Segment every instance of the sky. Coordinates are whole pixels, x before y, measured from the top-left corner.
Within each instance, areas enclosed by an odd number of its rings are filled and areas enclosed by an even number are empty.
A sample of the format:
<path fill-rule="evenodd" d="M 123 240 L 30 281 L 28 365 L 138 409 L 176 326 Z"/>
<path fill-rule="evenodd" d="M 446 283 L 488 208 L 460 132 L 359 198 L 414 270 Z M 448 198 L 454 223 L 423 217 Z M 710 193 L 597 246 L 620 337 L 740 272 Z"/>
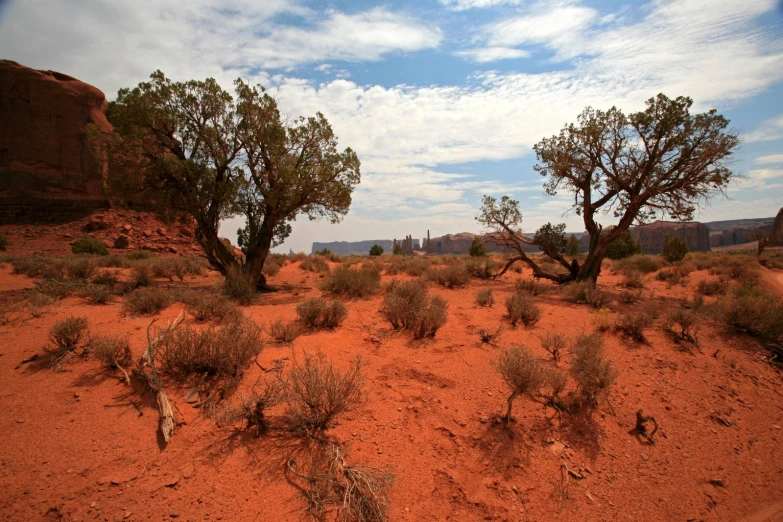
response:
<path fill-rule="evenodd" d="M 299 217 L 288 240 L 277 251 L 310 251 L 312 241 L 386 239 L 481 231 L 475 220 L 482 195 L 508 195 L 519 201 L 524 214 L 523 231 L 533 231 L 545 222 L 566 222 L 569 231 L 583 231 L 581 218 L 570 211 L 568 196 L 546 197 L 543 192 L 543 178 L 534 171 L 533 145 L 574 120 L 587 105 L 602 110 L 615 106 L 627 112 L 644 109 L 644 101 L 661 92 L 671 97 L 691 96 L 696 113 L 715 108 L 725 115 L 744 139 L 732 167 L 743 179 L 729 189 L 729 200 L 717 199 L 696 216 L 701 221 L 774 216 L 783 204 L 783 0 L 411 0 L 380 2 L 357 0 L 310 1 L 268 0 L 0 0 L 0 56 L 34 68 L 62 72 L 100 88 L 111 101 L 119 88 L 136 86 L 158 68 L 173 80 L 216 78 L 228 91 L 237 76 L 263 85 L 275 95 L 283 112 L 293 118 L 322 112 L 333 126 L 342 147 L 352 147 L 361 159 L 362 182 L 355 190 L 351 210 L 339 225 Z M 234 240 L 240 220 L 224 222 L 220 233 Z"/>

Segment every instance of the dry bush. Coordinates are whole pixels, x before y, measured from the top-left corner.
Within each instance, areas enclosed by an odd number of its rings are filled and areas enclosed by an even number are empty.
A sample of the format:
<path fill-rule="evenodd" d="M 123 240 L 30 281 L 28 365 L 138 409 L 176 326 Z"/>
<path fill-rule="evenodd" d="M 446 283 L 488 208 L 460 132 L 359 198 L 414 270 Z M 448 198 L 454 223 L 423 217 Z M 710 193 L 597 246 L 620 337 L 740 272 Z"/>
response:
<path fill-rule="evenodd" d="M 284 322 L 282 319 L 278 318 L 269 325 L 266 330 L 267 333 L 275 342 L 283 344 L 291 344 L 302 332 L 299 324 L 294 321 L 288 322 Z"/>
<path fill-rule="evenodd" d="M 333 329 L 339 326 L 346 317 L 348 312 L 346 305 L 338 301 L 327 302 L 326 300 L 319 298 L 310 298 L 298 304 L 296 308 L 297 314 L 302 322 L 308 327 L 314 329 Z"/>
<path fill-rule="evenodd" d="M 494 298 L 492 290 L 487 288 L 478 291 L 475 295 L 475 301 L 478 307 L 492 307 L 494 304 Z"/>
<path fill-rule="evenodd" d="M 172 303 L 171 293 L 165 290 L 151 287 L 143 287 L 130 292 L 125 298 L 123 309 L 124 313 L 128 313 L 132 315 L 153 315 L 159 313 Z"/>
<path fill-rule="evenodd" d="M 518 395 L 534 395 L 538 392 L 544 381 L 544 373 L 543 368 L 539 361 L 524 347 L 518 347 L 503 351 L 495 363 L 495 367 L 511 390 L 511 394 L 508 399 L 506 413 L 503 420 L 507 423 L 510 421 L 513 402 Z"/>
<path fill-rule="evenodd" d="M 701 294 L 710 296 L 725 293 L 727 286 L 725 282 L 717 280 L 701 280 L 697 285 L 697 291 Z"/>
<path fill-rule="evenodd" d="M 403 282 L 393 281 L 390 285 L 384 297 L 381 312 L 395 329 L 407 329 L 411 331 L 416 339 L 434 335 L 439 328 L 444 325 L 447 319 L 447 304 L 444 299 L 439 296 L 429 296 L 426 286 L 422 281 L 407 281 Z"/>
<path fill-rule="evenodd" d="M 651 255 L 637 254 L 621 260 L 617 260 L 613 262 L 613 270 L 620 272 L 624 272 L 628 270 L 635 270 L 644 274 L 656 272 L 665 266 L 666 262 L 661 256 Z"/>
<path fill-rule="evenodd" d="M 326 292 L 337 295 L 344 295 L 348 297 L 359 298 L 367 297 L 376 294 L 380 288 L 380 271 L 373 269 L 355 269 L 344 266 L 338 266 L 326 279 L 322 285 L 321 289 Z"/>
<path fill-rule="evenodd" d="M 541 314 L 540 308 L 535 302 L 533 297 L 529 294 L 522 292 L 516 292 L 506 299 L 506 306 L 507 314 L 513 327 L 520 321 L 526 326 L 533 326 L 539 321 Z"/>
<path fill-rule="evenodd" d="M 329 266 L 326 260 L 321 256 L 317 255 L 313 255 L 305 258 L 301 261 L 300 268 L 303 270 L 313 272 L 326 272 L 329 270 Z"/>
<path fill-rule="evenodd" d="M 134 265 L 130 280 L 132 289 L 151 286 L 154 282 L 153 279 L 151 266 L 149 262 L 141 262 Z"/>
<path fill-rule="evenodd" d="M 654 322 L 654 315 L 649 308 L 645 307 L 632 312 L 620 314 L 617 318 L 615 328 L 620 331 L 625 335 L 639 342 L 645 341 L 644 331 L 650 327 Z"/>
<path fill-rule="evenodd" d="M 411 258 L 406 258 L 402 265 L 403 270 L 409 275 L 417 277 L 424 275 L 430 266 L 430 261 L 427 259 L 419 257 L 413 257 Z"/>
<path fill-rule="evenodd" d="M 23 304 L 28 313 L 34 318 L 38 318 L 42 316 L 46 308 L 54 303 L 55 299 L 48 295 L 35 290 L 30 291 L 28 290 L 23 292 L 24 298 Z M 16 305 L 8 302 L 9 310 L 15 309 Z"/>
<path fill-rule="evenodd" d="M 87 329 L 88 321 L 86 317 L 77 317 L 69 316 L 53 325 L 49 332 L 50 340 L 52 346 L 45 346 L 44 350 L 50 359 L 53 367 L 60 367 L 71 357 L 87 335 Z"/>
<path fill-rule="evenodd" d="M 97 284 L 89 284 L 80 289 L 79 294 L 93 304 L 106 304 L 110 301 L 113 294 L 111 287 Z"/>
<path fill-rule="evenodd" d="M 95 274 L 97 268 L 95 263 L 89 257 L 75 257 L 62 261 L 68 279 L 79 280 L 87 280 Z"/>
<path fill-rule="evenodd" d="M 156 278 L 164 278 L 173 281 L 175 276 L 173 265 L 177 262 L 172 258 L 157 258 L 150 261 L 147 265 L 152 276 Z"/>
<path fill-rule="evenodd" d="M 464 261 L 465 268 L 469 275 L 476 278 L 484 280 L 491 279 L 497 271 L 499 267 L 495 261 L 488 257 L 470 257 Z"/>
<path fill-rule="evenodd" d="M 594 317 L 593 324 L 597 330 L 603 332 L 607 331 L 611 329 L 615 326 L 616 322 L 614 315 L 611 309 L 603 307 L 598 310 L 598 315 Z"/>
<path fill-rule="evenodd" d="M 294 362 L 285 378 L 286 413 L 285 418 L 288 429 L 298 436 L 309 437 L 319 435 L 332 426 L 341 415 L 363 404 L 365 379 L 362 373 L 361 357 L 356 357 L 346 372 L 340 372 L 321 354 L 313 355 L 305 354 L 302 364 Z"/>
<path fill-rule="evenodd" d="M 106 286 L 113 289 L 118 283 L 118 278 L 116 272 L 111 272 L 107 270 L 103 270 L 96 275 L 92 280 L 93 284 Z"/>
<path fill-rule="evenodd" d="M 263 274 L 270 277 L 277 275 L 280 271 L 283 265 L 284 260 L 273 257 L 269 257 L 265 262 L 262 271 Z"/>
<path fill-rule="evenodd" d="M 546 400 L 546 404 L 560 411 L 566 410 L 566 406 L 561 396 L 568 384 L 568 377 L 566 372 L 557 368 L 549 366 L 542 367 L 543 370 L 542 387 L 546 392 L 541 393 Z"/>
<path fill-rule="evenodd" d="M 614 382 L 618 374 L 611 361 L 605 359 L 603 352 L 603 338 L 597 334 L 582 335 L 576 338 L 571 350 L 571 373 L 579 388 L 582 398 L 582 405 L 591 408 L 597 406 L 598 400 L 607 394 L 610 387 Z"/>
<path fill-rule="evenodd" d="M 628 269 L 623 272 L 623 277 L 621 281 L 621 285 L 627 288 L 631 288 L 638 289 L 644 288 L 644 275 L 640 271 L 633 269 Z"/>
<path fill-rule="evenodd" d="M 587 304 L 596 308 L 602 308 L 606 302 L 607 299 L 604 293 L 588 281 L 575 282 L 566 286 L 564 291 L 563 298 L 567 301 L 578 304 Z"/>
<path fill-rule="evenodd" d="M 641 289 L 626 289 L 621 292 L 619 297 L 621 302 L 625 304 L 634 304 L 639 302 L 642 297 L 642 293 Z"/>
<path fill-rule="evenodd" d="M 266 379 L 261 391 L 252 391 L 249 395 L 241 396 L 238 404 L 232 407 L 226 407 L 216 411 L 215 418 L 217 422 L 232 424 L 243 423 L 247 429 L 253 429 L 257 438 L 268 431 L 269 425 L 265 414 L 268 409 L 280 404 L 283 400 L 283 386 L 281 381 L 276 379 Z"/>
<path fill-rule="evenodd" d="M 734 289 L 715 303 L 714 309 L 716 318 L 732 330 L 743 332 L 765 339 L 777 342 L 783 338 L 783 301 L 779 298 L 754 287 L 743 286 Z"/>
<path fill-rule="evenodd" d="M 12 271 L 15 274 L 23 274 L 33 278 L 56 279 L 63 279 L 66 275 L 65 269 L 61 260 L 40 255 L 31 255 L 29 256 L 18 256 L 11 259 Z"/>
<path fill-rule="evenodd" d="M 218 322 L 241 320 L 242 312 L 233 301 L 224 296 L 211 294 L 207 294 L 200 292 L 194 292 L 179 300 L 187 305 L 188 311 L 197 321 L 202 322 L 214 320 Z"/>
<path fill-rule="evenodd" d="M 222 288 L 223 295 L 235 300 L 242 305 L 250 305 L 256 299 L 256 289 L 250 280 L 241 269 L 235 268 L 230 268 L 225 278 Z"/>
<path fill-rule="evenodd" d="M 686 341 L 696 344 L 698 343 L 697 339 L 698 323 L 699 318 L 693 311 L 681 309 L 671 311 L 667 314 L 662 323 L 661 328 L 675 343 Z"/>
<path fill-rule="evenodd" d="M 160 346 L 160 363 L 169 373 L 183 380 L 192 375 L 200 375 L 208 378 L 225 379 L 238 383 L 241 376 L 262 348 L 261 330 L 252 320 L 240 320 L 224 324 L 220 327 L 210 326 L 201 330 L 190 326 L 183 326 L 162 339 Z"/>
<path fill-rule="evenodd" d="M 758 263 L 765 267 L 770 269 L 783 270 L 783 258 L 776 256 L 775 257 L 771 256 L 769 256 L 762 258 L 758 259 Z"/>
<path fill-rule="evenodd" d="M 668 269 L 664 269 L 658 272 L 657 272 L 655 276 L 656 280 L 666 282 L 670 285 L 677 285 L 684 284 L 684 279 L 682 274 L 675 268 L 670 268 Z"/>
<path fill-rule="evenodd" d="M 503 331 L 504 329 L 502 325 L 500 325 L 494 329 L 484 328 L 478 328 L 477 332 L 482 343 L 492 344 L 499 336 Z"/>
<path fill-rule="evenodd" d="M 127 383 L 130 384 L 130 378 L 126 370 L 132 363 L 132 355 L 129 340 L 126 338 L 117 336 L 99 335 L 91 338 L 87 346 L 87 350 L 91 357 L 108 367 L 121 370 Z"/>
<path fill-rule="evenodd" d="M 556 365 L 560 360 L 563 354 L 563 351 L 567 345 L 567 339 L 565 335 L 558 333 L 547 332 L 541 339 L 542 346 L 551 356 Z"/>
<path fill-rule="evenodd" d="M 85 285 L 82 282 L 51 279 L 44 279 L 43 281 L 34 281 L 35 289 L 38 293 L 46 295 L 56 300 L 61 300 L 71 295 Z"/>
<path fill-rule="evenodd" d="M 467 284 L 469 280 L 470 275 L 463 265 L 450 264 L 444 267 L 430 267 L 426 273 L 426 278 L 446 288 L 458 288 Z"/>
<path fill-rule="evenodd" d="M 520 293 L 527 293 L 536 296 L 545 293 L 547 287 L 539 283 L 532 279 L 521 279 L 515 282 L 515 292 Z"/>

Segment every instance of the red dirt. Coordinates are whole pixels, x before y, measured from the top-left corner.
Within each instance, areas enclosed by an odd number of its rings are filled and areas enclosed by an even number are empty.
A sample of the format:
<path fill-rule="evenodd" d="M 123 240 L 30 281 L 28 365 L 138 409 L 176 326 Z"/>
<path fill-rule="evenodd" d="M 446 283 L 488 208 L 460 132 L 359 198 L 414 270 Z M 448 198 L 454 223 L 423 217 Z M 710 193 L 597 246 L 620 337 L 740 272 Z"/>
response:
<path fill-rule="evenodd" d="M 511 436 L 492 420 L 504 409 L 507 390 L 491 363 L 502 348 L 523 344 L 544 358 L 539 339 L 547 330 L 572 336 L 591 331 L 595 309 L 565 302 L 552 292 L 536 298 L 543 308 L 542 320 L 533 328 L 507 326 L 495 347 L 479 343 L 476 329 L 503 323 L 504 303 L 519 275 L 509 273 L 499 281 L 473 282 L 465 289 L 430 288 L 449 301 L 449 320 L 433 340 L 413 341 L 407 334 L 393 331 L 378 312 L 381 298 L 348 301 L 349 317 L 337 331 L 301 336 L 292 347 L 268 344 L 257 359 L 264 368 L 275 360 L 320 350 L 341 366 L 361 353 L 369 380 L 367 405 L 343 418 L 332 434 L 348 445 L 350 462 L 392 467 L 397 479 L 391 490 L 390 520 L 496 520 L 519 521 L 685 520 L 766 522 L 783 520 L 783 419 L 781 373 L 765 361 L 766 353 L 754 339 L 727 335 L 717 325 L 705 324 L 699 332 L 701 352 L 683 352 L 659 331 L 650 330 L 648 344 L 631 343 L 613 334 L 604 334 L 607 355 L 621 372 L 606 404 L 598 409 L 591 424 L 560 426 L 552 412 L 529 400 L 518 399 L 514 412 L 518 421 Z M 145 346 L 146 318 L 120 317 L 121 299 L 105 306 L 91 306 L 79 298 L 69 298 L 35 320 L 25 314 L 0 327 L 0 408 L 3 412 L 0 431 L 0 520 L 56 520 L 294 520 L 302 518 L 303 500 L 281 474 L 287 453 L 267 438 L 255 439 L 230 427 L 218 427 L 182 400 L 185 389 L 166 383 L 181 422 L 170 444 L 162 449 L 156 437 L 157 413 L 149 396 L 141 396 L 92 361 L 69 364 L 63 373 L 16 365 L 43 347 L 50 326 L 67 315 L 87 315 L 91 332 L 128 334 L 137 357 Z M 283 289 L 263 296 L 243 312 L 261 324 L 279 317 L 294 319 L 296 302 L 319 293 L 319 275 L 303 272 L 297 264 L 288 264 L 269 281 Z M 662 313 L 693 293 L 695 282 L 707 273 L 693 274 L 690 287 L 670 287 L 647 276 L 645 300 L 656 300 Z M 655 417 L 660 427 L 653 446 L 630 435 L 638 408 Z M 26 277 L 11 275 L 8 265 L 0 267 L 0 293 L 5 299 L 31 283 Z M 473 293 L 486 286 L 493 289 L 497 301 L 493 309 L 473 308 Z M 562 463 L 585 478 L 570 480 L 568 499 L 560 497 Z M 606 271 L 600 286 L 617 296 L 617 277 Z M 212 285 L 220 278 L 214 274 L 185 281 L 187 285 Z M 181 307 L 173 306 L 160 315 L 159 323 L 177 316 Z M 243 381 L 252 385 L 261 370 L 253 366 Z M 731 427 L 716 422 L 716 416 L 730 421 Z M 709 480 L 725 480 L 725 487 L 711 484 Z"/>

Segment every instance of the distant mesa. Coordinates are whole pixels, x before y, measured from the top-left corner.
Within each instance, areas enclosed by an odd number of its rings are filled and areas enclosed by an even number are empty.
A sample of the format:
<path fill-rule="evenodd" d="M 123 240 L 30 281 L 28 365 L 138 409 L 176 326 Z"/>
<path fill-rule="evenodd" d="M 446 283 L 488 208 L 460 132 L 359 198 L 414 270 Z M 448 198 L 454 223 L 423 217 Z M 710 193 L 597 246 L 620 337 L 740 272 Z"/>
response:
<path fill-rule="evenodd" d="M 369 254 L 370 249 L 373 245 L 378 244 L 384 249 L 384 253 L 390 254 L 393 252 L 394 240 L 384 239 L 380 240 L 367 240 L 351 242 L 344 241 L 326 242 L 313 242 L 311 254 L 327 249 L 332 252 L 344 255 L 365 255 Z M 419 243 L 417 239 L 413 240 L 414 251 L 419 249 Z"/>

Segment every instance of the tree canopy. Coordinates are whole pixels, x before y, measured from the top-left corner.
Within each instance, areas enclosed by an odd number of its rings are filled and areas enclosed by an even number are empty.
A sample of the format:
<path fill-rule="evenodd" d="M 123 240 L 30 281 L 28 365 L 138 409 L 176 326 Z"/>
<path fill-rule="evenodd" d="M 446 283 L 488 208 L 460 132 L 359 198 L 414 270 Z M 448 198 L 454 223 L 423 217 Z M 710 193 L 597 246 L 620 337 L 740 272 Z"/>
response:
<path fill-rule="evenodd" d="M 615 107 L 605 111 L 588 108 L 578 117 L 576 123 L 565 126 L 559 134 L 542 140 L 533 147 L 538 161 L 534 169 L 546 178 L 544 186 L 547 195 L 568 194 L 572 199 L 571 209 L 581 216 L 590 238 L 588 254 L 583 263 L 568 263 L 562 253 L 566 239 L 556 237 L 565 230 L 547 223 L 532 240 L 521 233 L 522 215 L 517 202 L 506 197 L 499 200 L 485 197 L 478 221 L 489 228 L 496 242 L 500 239 L 518 254 L 512 261 L 522 260 L 532 267 L 535 275 L 563 283 L 574 279 L 596 281 L 607 247 L 633 224 L 642 225 L 662 214 L 676 220 L 691 220 L 696 210 L 716 195 L 725 195 L 725 189 L 736 176 L 729 167 L 731 156 L 740 143 L 739 135 L 729 128 L 729 121 L 715 110 L 693 115 L 689 112 L 693 102 L 689 97 L 670 98 L 661 94 L 647 101 L 645 110 L 627 115 Z M 557 261 L 566 270 L 557 272 L 544 270 L 520 249 L 523 243 L 538 244 L 545 253 Z M 603 233 L 597 217 L 610 214 L 619 220 L 610 231 Z"/>
<path fill-rule="evenodd" d="M 350 147 L 338 152 L 337 139 L 325 117 L 319 112 L 314 117 L 289 120 L 281 116 L 276 101 L 260 86 L 253 86 L 236 79 L 234 96 L 225 91 L 211 78 L 201 81 L 173 82 L 157 70 L 148 81 L 119 91 L 116 101 L 110 103 L 106 114 L 115 129 L 115 138 L 106 144 L 110 168 L 117 174 L 123 189 L 146 193 L 147 201 L 163 209 L 185 212 L 195 219 L 198 239 L 211 263 L 224 274 L 237 266 L 257 286 L 266 284 L 261 270 L 271 247 L 281 244 L 291 232 L 291 223 L 299 214 L 314 219 L 323 218 L 337 224 L 348 211 L 354 186 L 360 182 L 360 161 Z M 218 239 L 220 220 L 237 215 L 245 216 L 247 225 L 239 231 L 239 243 L 246 256 L 243 264 Z"/>

